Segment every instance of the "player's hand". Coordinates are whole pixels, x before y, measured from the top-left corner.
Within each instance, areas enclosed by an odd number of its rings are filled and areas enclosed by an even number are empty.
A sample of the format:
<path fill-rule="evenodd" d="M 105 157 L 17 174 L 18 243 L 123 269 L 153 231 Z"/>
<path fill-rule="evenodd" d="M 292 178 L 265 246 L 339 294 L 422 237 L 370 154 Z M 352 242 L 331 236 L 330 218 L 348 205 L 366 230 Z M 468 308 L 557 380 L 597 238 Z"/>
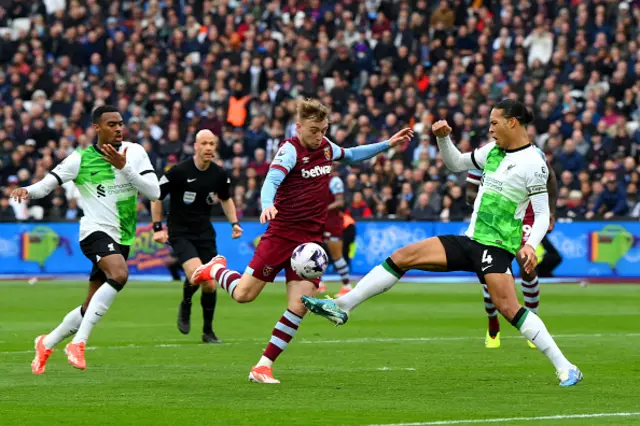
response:
<path fill-rule="evenodd" d="M 269 207 L 268 207 L 262 211 L 260 218 L 260 222 L 261 224 L 265 224 L 266 222 L 271 220 L 275 218 L 278 212 L 276 208 L 273 206 Z"/>
<path fill-rule="evenodd" d="M 551 214 L 549 224 L 547 231 L 547 232 L 551 232 L 554 228 L 555 226 L 556 220 L 553 214 L 552 216 Z"/>
<path fill-rule="evenodd" d="M 432 125 L 432 131 L 436 137 L 440 137 L 442 138 L 448 136 L 452 131 L 452 129 L 448 124 L 446 120 L 440 120 L 438 121 Z"/>
<path fill-rule="evenodd" d="M 604 219 L 609 219 L 615 216 L 615 213 L 614 213 L 610 211 L 604 214 Z"/>
<path fill-rule="evenodd" d="M 585 216 L 586 219 L 590 219 L 594 217 L 595 214 L 591 211 L 590 211 L 586 213 Z"/>
<path fill-rule="evenodd" d="M 127 148 L 125 148 L 121 155 L 118 151 L 112 144 L 106 144 L 101 148 L 105 155 L 102 158 L 111 164 L 115 167 L 120 170 L 124 168 L 126 164 L 126 154 Z"/>
<path fill-rule="evenodd" d="M 393 147 L 398 145 L 402 145 L 403 143 L 408 142 L 413 138 L 414 134 L 413 130 L 410 128 L 404 128 L 392 136 L 389 140 L 390 146 Z"/>
<path fill-rule="evenodd" d="M 24 188 L 16 188 L 11 192 L 10 197 L 11 198 L 15 199 L 18 203 L 22 203 L 22 201 L 28 200 L 29 196 L 28 191 Z"/>
<path fill-rule="evenodd" d="M 232 230 L 232 239 L 236 239 L 240 237 L 242 235 L 243 231 L 242 227 L 238 224 L 234 224 Z"/>
<path fill-rule="evenodd" d="M 166 230 L 161 230 L 163 231 L 155 231 L 153 234 L 153 238 L 155 242 L 164 244 L 167 243 L 168 239 L 168 234 Z"/>
<path fill-rule="evenodd" d="M 520 257 L 524 260 L 523 268 L 526 273 L 530 274 L 534 271 L 537 264 L 537 256 L 534 248 L 530 244 L 526 244 L 520 249 L 519 253 Z"/>

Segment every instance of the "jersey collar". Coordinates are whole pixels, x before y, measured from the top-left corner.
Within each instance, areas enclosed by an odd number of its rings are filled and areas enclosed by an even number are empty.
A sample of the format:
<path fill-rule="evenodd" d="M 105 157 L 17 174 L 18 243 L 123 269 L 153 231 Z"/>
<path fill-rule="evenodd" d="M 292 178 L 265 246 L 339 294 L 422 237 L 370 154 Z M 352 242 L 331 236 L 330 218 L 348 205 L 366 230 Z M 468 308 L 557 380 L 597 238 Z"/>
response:
<path fill-rule="evenodd" d="M 532 146 L 530 143 L 528 144 L 518 148 L 509 150 L 505 150 L 506 153 L 514 153 L 528 148 Z"/>

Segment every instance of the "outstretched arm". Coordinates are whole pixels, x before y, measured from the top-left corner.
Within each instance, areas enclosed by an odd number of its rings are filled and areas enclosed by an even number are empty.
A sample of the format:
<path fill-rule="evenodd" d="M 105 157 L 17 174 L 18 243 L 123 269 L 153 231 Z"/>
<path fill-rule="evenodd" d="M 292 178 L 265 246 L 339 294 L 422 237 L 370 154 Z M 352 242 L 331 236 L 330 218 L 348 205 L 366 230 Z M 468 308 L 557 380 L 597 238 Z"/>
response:
<path fill-rule="evenodd" d="M 344 149 L 335 144 L 330 142 L 333 152 L 333 160 L 340 161 L 349 164 L 366 160 L 373 157 L 382 152 L 384 152 L 393 147 L 409 141 L 413 138 L 413 130 L 410 128 L 406 128 L 401 130 L 391 137 L 389 140 L 373 144 L 360 146 L 352 148 Z"/>
<path fill-rule="evenodd" d="M 34 184 L 24 188 L 18 188 L 11 193 L 11 197 L 20 202 L 27 199 L 39 199 L 45 197 L 58 186 L 76 178 L 79 170 L 81 159 L 80 154 L 74 152 L 66 158 L 47 175 L 41 180 Z"/>

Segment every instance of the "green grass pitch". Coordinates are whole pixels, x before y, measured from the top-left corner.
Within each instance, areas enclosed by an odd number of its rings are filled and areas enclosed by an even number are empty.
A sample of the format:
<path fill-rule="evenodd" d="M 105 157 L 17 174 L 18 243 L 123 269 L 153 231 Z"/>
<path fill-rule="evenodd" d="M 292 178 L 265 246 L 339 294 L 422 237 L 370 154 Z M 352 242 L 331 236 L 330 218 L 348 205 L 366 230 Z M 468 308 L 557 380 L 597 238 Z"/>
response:
<path fill-rule="evenodd" d="M 86 283 L 49 281 L 30 286 L 25 282 L 0 282 L 0 425 L 192 425 L 209 424 L 244 425 L 486 424 L 482 419 L 492 419 L 501 425 L 532 424 L 555 425 L 640 425 L 640 285 L 542 285 L 540 314 L 568 358 L 581 367 L 586 380 L 574 388 L 559 388 L 550 362 L 536 350 L 530 349 L 517 331 L 501 318 L 503 343 L 499 350 L 485 350 L 483 342 L 486 322 L 480 285 L 403 284 L 361 306 L 344 327 L 334 327 L 322 318 L 311 316 L 304 320 L 296 337 L 275 365 L 274 374 L 283 384 L 270 386 L 251 384 L 246 380 L 250 369 L 258 360 L 274 326 L 286 307 L 283 284 L 270 284 L 255 302 L 239 306 L 221 291 L 218 298 L 215 328 L 224 345 L 200 344 L 201 312 L 198 293 L 194 299 L 191 334 L 183 337 L 174 325 L 182 289 L 179 283 L 130 282 L 90 337 L 86 372 L 68 366 L 61 343 L 51 358 L 44 376 L 33 376 L 30 369 L 34 336 L 48 332 L 85 297 Z M 624 416 L 575 418 L 579 414 L 632 413 Z"/>

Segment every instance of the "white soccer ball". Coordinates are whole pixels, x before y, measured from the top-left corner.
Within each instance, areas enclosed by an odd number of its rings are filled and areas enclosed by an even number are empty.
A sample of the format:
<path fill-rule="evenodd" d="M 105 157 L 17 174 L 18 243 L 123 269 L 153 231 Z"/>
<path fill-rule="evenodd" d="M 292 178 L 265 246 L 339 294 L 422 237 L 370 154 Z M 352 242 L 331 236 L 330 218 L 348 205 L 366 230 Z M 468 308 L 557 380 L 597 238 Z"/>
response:
<path fill-rule="evenodd" d="M 304 243 L 295 248 L 291 258 L 291 265 L 296 274 L 303 278 L 311 280 L 321 277 L 328 265 L 328 257 L 324 249 L 319 245 L 315 243 Z"/>

